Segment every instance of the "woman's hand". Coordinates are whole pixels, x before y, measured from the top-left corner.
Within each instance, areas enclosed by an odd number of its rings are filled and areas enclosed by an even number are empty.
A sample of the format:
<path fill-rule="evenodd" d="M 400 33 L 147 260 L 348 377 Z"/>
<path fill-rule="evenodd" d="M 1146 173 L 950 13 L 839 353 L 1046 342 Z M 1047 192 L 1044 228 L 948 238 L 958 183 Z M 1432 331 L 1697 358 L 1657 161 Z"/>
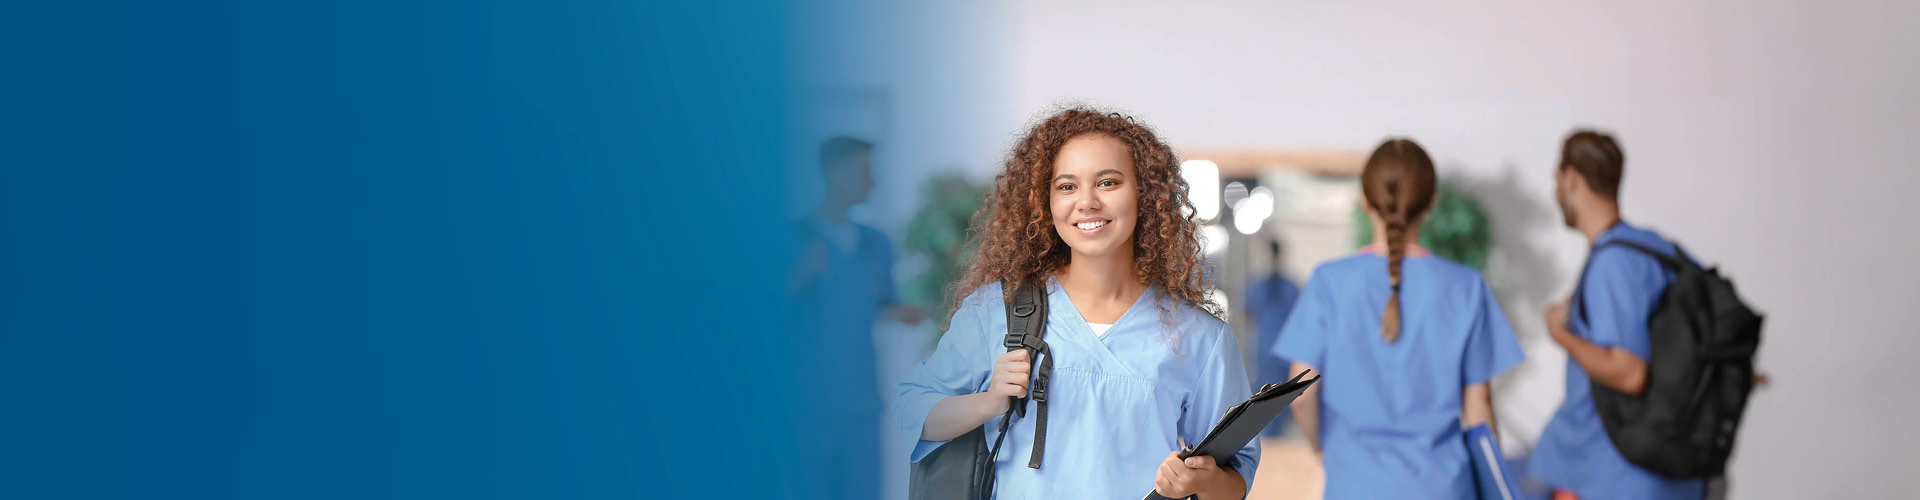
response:
<path fill-rule="evenodd" d="M 1193 495 L 1200 495 L 1203 500 L 1215 500 L 1219 498 L 1239 498 L 1244 496 L 1244 481 L 1237 472 L 1220 468 L 1211 456 L 1202 455 L 1181 459 L 1178 451 L 1170 452 L 1156 473 L 1155 488 L 1161 496 L 1178 499 Z"/>
<path fill-rule="evenodd" d="M 998 357 L 990 373 L 990 383 L 985 391 L 942 398 L 929 412 L 919 439 L 930 441 L 945 441 L 959 436 L 1008 411 L 1011 397 L 1020 397 L 1026 395 L 1029 382 L 1030 364 L 1028 351 L 1021 349 L 1003 354 Z"/>
<path fill-rule="evenodd" d="M 1009 410 L 1010 398 L 1024 397 L 1027 393 L 1030 382 L 1031 363 L 1029 358 L 1030 354 L 1026 349 L 1019 349 L 1002 354 L 997 358 L 990 377 L 991 382 L 987 390 L 982 393 L 988 395 L 983 403 L 987 405 L 985 414 L 992 415 L 1002 414 Z"/>

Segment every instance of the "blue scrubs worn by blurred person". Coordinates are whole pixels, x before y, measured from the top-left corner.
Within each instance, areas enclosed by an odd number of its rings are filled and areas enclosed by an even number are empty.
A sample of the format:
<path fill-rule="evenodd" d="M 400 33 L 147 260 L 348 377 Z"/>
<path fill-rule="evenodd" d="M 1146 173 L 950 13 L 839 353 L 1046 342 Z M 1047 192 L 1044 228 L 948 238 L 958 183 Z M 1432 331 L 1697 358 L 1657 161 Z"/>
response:
<path fill-rule="evenodd" d="M 1585 303 L 1586 315 L 1569 317 L 1567 301 L 1556 304 L 1545 313 L 1549 334 L 1568 351 L 1565 396 L 1533 451 L 1528 471 L 1556 490 L 1557 498 L 1598 499 L 1693 500 L 1703 498 L 1705 486 L 1702 480 L 1673 480 L 1629 464 L 1613 445 L 1599 419 L 1591 397 L 1591 384 L 1598 382 L 1625 393 L 1637 394 L 1644 386 L 1649 348 L 1647 321 L 1674 274 L 1652 258 L 1627 248 L 1598 249 L 1591 257 L 1578 293 Z M 1617 199 L 1625 158 L 1611 136 L 1583 130 L 1567 138 L 1556 180 L 1556 199 L 1568 225 L 1581 231 L 1593 245 L 1619 239 L 1672 253 L 1673 245 L 1658 234 L 1621 222 Z"/>
<path fill-rule="evenodd" d="M 994 497 L 1004 499 L 1137 499 L 1150 490 L 1175 499 L 1195 494 L 1202 500 L 1244 499 L 1258 466 L 1258 439 L 1243 445 L 1231 459 L 1216 463 L 1212 456 L 1178 457 L 1185 444 L 1198 444 L 1230 407 L 1253 395 L 1235 335 L 1207 304 L 1195 222 L 1182 213 L 1179 163 L 1171 148 L 1131 117 L 1076 107 L 1059 112 L 1033 127 L 1012 150 L 976 223 L 975 258 L 955 286 L 960 293 L 948 330 L 935 350 L 895 392 L 894 416 L 916 464 L 954 438 L 982 428 L 993 442 L 1011 398 L 1027 396 L 1037 370 L 1026 349 L 1009 352 L 1003 343 L 1008 330 L 1003 282 L 1043 284 L 1048 295 L 1044 337 L 1053 365 L 1045 393 L 1047 413 L 1039 413 L 1037 386 L 1023 416 L 1015 416 L 995 465 Z M 1044 447 L 1035 447 L 1039 415 L 1046 415 Z M 1035 468 L 1029 466 L 1036 448 L 1043 449 Z"/>
<path fill-rule="evenodd" d="M 1377 243 L 1362 253 L 1320 265 L 1311 276 L 1275 350 L 1278 356 L 1294 361 L 1294 372 L 1312 369 L 1322 373 L 1321 383 L 1294 402 L 1295 416 L 1310 439 L 1324 451 L 1325 499 L 1473 498 L 1476 490 L 1463 428 L 1493 423 L 1489 380 L 1520 362 L 1524 356 L 1491 290 L 1473 268 L 1434 255 L 1416 246 L 1420 218 L 1436 199 L 1432 160 L 1411 141 L 1396 139 L 1383 144 L 1369 159 L 1361 179 L 1367 210 L 1374 222 Z"/>
<path fill-rule="evenodd" d="M 1253 281 L 1247 288 L 1245 306 L 1254 325 L 1256 338 L 1254 386 L 1287 381 L 1290 362 L 1274 354 L 1274 346 L 1300 293 L 1298 286 L 1279 272 L 1282 252 L 1280 243 L 1272 240 L 1271 246 L 1275 271 Z M 1268 437 L 1280 436 L 1291 412 L 1282 412 L 1281 416 L 1274 419 L 1261 434 Z"/>
<path fill-rule="evenodd" d="M 828 412 L 820 417 L 831 426 L 814 436 L 796 436 L 806 441 L 802 448 L 817 455 L 818 462 L 808 466 L 821 469 L 822 493 L 834 498 L 877 499 L 881 480 L 880 441 L 882 407 L 872 333 L 873 321 L 883 314 L 911 323 L 919 319 L 912 309 L 899 306 L 892 274 L 893 259 L 890 242 L 882 232 L 847 220 L 847 209 L 864 201 L 873 184 L 870 169 L 870 143 L 843 137 L 828 140 L 821 148 L 820 158 L 827 194 L 820 208 L 800 224 L 803 254 L 792 283 L 800 300 L 799 320 L 805 333 L 818 340 L 808 362 L 819 377 L 836 382 L 822 386 L 824 398 L 818 409 Z"/>

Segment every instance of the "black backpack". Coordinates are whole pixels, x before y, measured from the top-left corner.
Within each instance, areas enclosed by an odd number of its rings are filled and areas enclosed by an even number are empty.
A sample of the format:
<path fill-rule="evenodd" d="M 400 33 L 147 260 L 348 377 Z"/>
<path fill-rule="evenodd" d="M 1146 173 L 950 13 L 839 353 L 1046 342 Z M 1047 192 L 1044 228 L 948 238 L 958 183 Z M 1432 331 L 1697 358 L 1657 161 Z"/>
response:
<path fill-rule="evenodd" d="M 1044 449 L 1047 424 L 1047 388 L 1053 360 L 1049 347 L 1043 340 L 1047 314 L 1047 296 L 1042 288 L 1044 281 L 1017 288 L 1005 308 L 1009 330 L 1002 343 L 1008 350 L 1029 349 L 1030 362 L 1035 362 L 1028 398 L 1014 398 L 999 425 L 999 434 L 990 448 L 986 443 L 984 427 L 977 427 L 939 447 L 910 467 L 909 500 L 987 500 L 993 496 L 997 455 L 1013 419 L 1026 413 L 1026 399 L 1034 401 L 1036 415 L 1034 441 L 1028 467 L 1038 469 Z"/>
<path fill-rule="evenodd" d="M 1648 321 L 1650 348 L 1647 383 L 1641 396 L 1629 396 L 1594 382 L 1591 389 L 1593 403 L 1611 441 L 1624 458 L 1647 471 L 1674 478 L 1711 478 L 1723 473 L 1753 386 L 1754 358 L 1760 339 L 1762 317 L 1740 301 L 1731 282 L 1718 274 L 1717 269 L 1704 269 L 1675 244 L 1673 257 L 1635 243 L 1613 240 L 1594 246 L 1593 253 L 1609 246 L 1625 247 L 1654 258 L 1676 275 L 1673 282 L 1665 289 Z M 1578 288 L 1574 299 L 1582 319 L 1588 316 Z"/>

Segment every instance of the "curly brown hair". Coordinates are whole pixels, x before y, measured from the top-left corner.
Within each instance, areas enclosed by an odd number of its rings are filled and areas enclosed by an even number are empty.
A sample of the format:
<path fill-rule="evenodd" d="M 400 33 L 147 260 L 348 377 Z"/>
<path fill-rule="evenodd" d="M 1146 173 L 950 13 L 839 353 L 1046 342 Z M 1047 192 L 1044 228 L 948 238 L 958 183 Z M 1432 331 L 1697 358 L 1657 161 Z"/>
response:
<path fill-rule="evenodd" d="M 1165 312 L 1174 305 L 1165 298 L 1195 305 L 1218 317 L 1222 311 L 1204 298 L 1213 286 L 1203 263 L 1189 187 L 1179 172 L 1180 162 L 1173 150 L 1148 127 L 1123 114 L 1075 106 L 1055 113 L 1031 128 L 1012 148 L 984 203 L 974 216 L 969 238 L 976 251 L 968 269 L 950 287 L 955 312 L 965 297 L 980 287 L 999 281 L 1018 286 L 1042 281 L 1069 263 L 1070 250 L 1052 225 L 1048 189 L 1056 156 L 1068 139 L 1099 133 L 1119 140 L 1128 148 L 1138 181 L 1138 223 L 1132 238 L 1135 279 L 1165 292 L 1158 306 Z M 1004 297 L 1010 299 L 1013 287 L 1003 289 Z"/>

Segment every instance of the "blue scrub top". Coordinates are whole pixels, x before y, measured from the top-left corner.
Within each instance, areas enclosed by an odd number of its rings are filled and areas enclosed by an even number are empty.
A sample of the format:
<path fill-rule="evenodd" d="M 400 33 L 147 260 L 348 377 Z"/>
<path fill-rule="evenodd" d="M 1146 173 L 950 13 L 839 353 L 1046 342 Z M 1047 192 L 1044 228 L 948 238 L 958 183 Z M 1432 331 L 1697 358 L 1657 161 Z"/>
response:
<path fill-rule="evenodd" d="M 806 496 L 855 500 L 880 499 L 881 441 L 883 398 L 878 377 L 873 325 L 881 309 L 898 301 L 892 274 L 893 258 L 890 242 L 881 231 L 856 224 L 858 238 L 853 249 L 828 244 L 827 269 L 813 282 L 798 290 L 795 331 L 813 347 L 801 361 L 820 380 L 836 381 L 815 388 L 826 404 L 804 406 L 808 411 L 823 412 L 805 420 L 828 423 L 826 428 L 793 437 L 800 448 L 810 453 L 811 466 L 822 471 L 807 484 Z M 824 235 L 808 221 L 799 224 L 803 239 L 825 239 Z"/>
<path fill-rule="evenodd" d="M 1315 270 L 1275 349 L 1278 356 L 1308 364 L 1324 374 L 1320 384 L 1321 432 L 1326 473 L 1325 499 L 1428 498 L 1462 499 L 1474 495 L 1473 474 L 1459 419 L 1465 387 L 1486 382 L 1521 361 L 1523 354 L 1503 313 L 1488 286 L 1473 268 L 1435 256 L 1411 257 L 1402 261 L 1401 328 L 1397 341 L 1388 344 L 1380 331 L 1381 317 L 1391 291 L 1386 258 L 1375 254 L 1360 254 L 1323 264 Z"/>
<path fill-rule="evenodd" d="M 1290 362 L 1274 354 L 1274 346 L 1291 311 L 1300 294 L 1300 289 L 1295 283 L 1275 272 L 1252 282 L 1246 291 L 1245 310 L 1249 311 L 1255 331 L 1256 347 L 1254 351 L 1254 386 L 1284 382 L 1288 379 Z M 1280 417 L 1274 419 L 1263 432 L 1264 436 L 1279 436 L 1290 414 L 1283 412 Z"/>
<path fill-rule="evenodd" d="M 1288 378 L 1288 362 L 1273 355 L 1273 348 L 1292 309 L 1300 294 L 1300 289 L 1290 280 L 1278 274 L 1272 274 L 1253 282 L 1247 289 L 1245 305 L 1253 320 L 1256 337 L 1256 372 L 1255 385 L 1285 382 Z"/>
<path fill-rule="evenodd" d="M 1578 363 L 1567 360 L 1565 398 L 1545 429 L 1531 457 L 1528 470 L 1553 488 L 1570 490 L 1583 499 L 1678 499 L 1695 500 L 1704 497 L 1703 480 L 1673 480 L 1636 467 L 1623 458 L 1608 437 L 1593 406 L 1589 376 Z M 1673 273 L 1654 259 L 1629 248 L 1608 247 L 1594 253 L 1579 292 L 1586 305 L 1587 316 L 1581 318 L 1577 310 L 1569 312 L 1569 330 L 1600 347 L 1622 347 L 1645 360 L 1650 357 L 1647 322 L 1666 286 L 1674 279 Z M 1620 239 L 1671 252 L 1672 244 L 1655 233 L 1620 222 L 1602 234 L 1596 243 Z"/>
<path fill-rule="evenodd" d="M 884 234 L 872 228 L 856 224 L 858 239 L 851 251 L 828 243 L 828 270 L 799 293 L 802 300 L 802 320 L 819 348 L 814 351 L 823 358 L 814 360 L 822 380 L 848 381 L 848 384 L 833 384 L 830 408 L 863 415 L 879 415 L 882 405 L 877 372 L 873 336 L 873 325 L 883 307 L 899 302 L 891 270 L 894 263 L 890 242 Z M 807 238 L 825 238 L 809 224 L 802 224 Z"/>
<path fill-rule="evenodd" d="M 1252 395 L 1237 340 L 1225 322 L 1190 304 L 1180 303 L 1152 287 L 1102 335 L 1096 336 L 1056 280 L 1048 279 L 1049 307 L 1045 337 L 1055 357 L 1049 388 L 1049 426 L 1042 468 L 1027 468 L 1033 437 L 1034 409 L 1016 419 L 998 458 L 995 499 L 1138 499 L 1153 489 L 1156 471 L 1169 452 L 1180 449 L 1182 441 L 1197 444 L 1228 409 Z M 945 443 L 917 439 L 933 406 L 943 398 L 985 390 L 995 358 L 1007 351 L 1002 342 L 1007 330 L 1001 285 L 984 286 L 965 298 L 933 355 L 918 366 L 912 377 L 897 386 L 894 413 L 903 436 L 911 442 L 910 460 L 917 462 Z M 1234 467 L 1251 486 L 1259 454 L 1257 439 L 1237 452 Z M 1001 417 L 995 416 L 984 423 L 989 441 L 996 437 Z"/>

